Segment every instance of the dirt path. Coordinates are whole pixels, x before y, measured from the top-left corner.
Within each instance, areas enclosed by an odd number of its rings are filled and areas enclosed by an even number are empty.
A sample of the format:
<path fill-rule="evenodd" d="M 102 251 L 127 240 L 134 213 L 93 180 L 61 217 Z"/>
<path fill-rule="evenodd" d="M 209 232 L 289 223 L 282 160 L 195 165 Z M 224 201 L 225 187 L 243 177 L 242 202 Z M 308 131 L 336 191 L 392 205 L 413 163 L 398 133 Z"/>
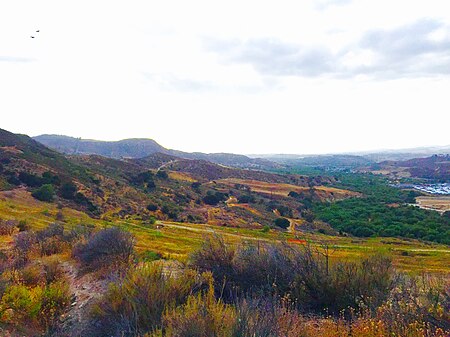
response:
<path fill-rule="evenodd" d="M 74 263 L 70 262 L 63 262 L 61 265 L 65 273 L 70 286 L 70 290 L 72 297 L 70 308 L 63 318 L 59 331 L 62 332 L 57 334 L 57 336 L 66 337 L 75 337 L 85 335 L 84 332 L 88 326 L 88 317 L 91 305 L 103 294 L 106 288 L 106 282 L 98 280 L 91 274 L 78 275 L 78 269 Z"/>

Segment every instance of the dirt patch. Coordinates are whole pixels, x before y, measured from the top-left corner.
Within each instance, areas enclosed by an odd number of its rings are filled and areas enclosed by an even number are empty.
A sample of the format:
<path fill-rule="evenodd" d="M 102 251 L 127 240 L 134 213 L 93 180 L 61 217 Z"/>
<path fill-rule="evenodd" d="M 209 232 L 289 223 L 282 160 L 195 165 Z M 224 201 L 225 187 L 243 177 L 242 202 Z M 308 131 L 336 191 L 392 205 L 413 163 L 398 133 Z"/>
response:
<path fill-rule="evenodd" d="M 90 310 L 93 304 L 105 291 L 107 287 L 107 282 L 96 279 L 93 274 L 86 274 L 80 275 L 77 267 L 74 263 L 68 262 L 63 262 L 61 265 L 64 271 L 70 286 L 70 290 L 72 294 L 72 299 L 70 308 L 66 314 L 61 319 L 61 323 L 59 327 L 57 336 L 65 337 L 74 336 L 72 337 L 84 336 L 88 327 Z"/>
<path fill-rule="evenodd" d="M 288 196 L 291 191 L 299 193 L 303 191 L 308 191 L 309 187 L 295 185 L 282 183 L 269 183 L 261 181 L 237 179 L 233 178 L 217 180 L 217 182 L 230 187 L 233 187 L 237 184 L 243 185 L 249 187 L 253 192 L 270 195 Z M 357 197 L 362 195 L 357 192 L 346 190 L 325 186 L 314 186 L 315 192 L 319 194 L 321 198 L 326 199 L 336 200 L 351 197 Z"/>
<path fill-rule="evenodd" d="M 450 196 L 422 196 L 416 198 L 416 202 L 418 207 L 425 209 L 435 210 L 441 213 L 448 211 L 450 211 Z"/>

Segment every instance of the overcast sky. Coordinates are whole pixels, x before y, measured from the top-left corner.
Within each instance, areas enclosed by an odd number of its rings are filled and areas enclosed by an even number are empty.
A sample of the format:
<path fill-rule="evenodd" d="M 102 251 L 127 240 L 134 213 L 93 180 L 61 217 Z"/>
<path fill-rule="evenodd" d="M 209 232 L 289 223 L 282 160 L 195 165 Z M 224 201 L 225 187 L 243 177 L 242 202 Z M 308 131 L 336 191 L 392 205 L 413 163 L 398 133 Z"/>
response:
<path fill-rule="evenodd" d="M 13 132 L 34 135 L 49 133 L 104 140 L 117 140 L 125 138 L 152 138 L 165 147 L 189 151 L 248 153 L 323 153 L 450 144 L 450 1 L 353 0 L 281 1 L 171 1 L 29 0 L 1 0 L 0 5 L 0 127 Z"/>

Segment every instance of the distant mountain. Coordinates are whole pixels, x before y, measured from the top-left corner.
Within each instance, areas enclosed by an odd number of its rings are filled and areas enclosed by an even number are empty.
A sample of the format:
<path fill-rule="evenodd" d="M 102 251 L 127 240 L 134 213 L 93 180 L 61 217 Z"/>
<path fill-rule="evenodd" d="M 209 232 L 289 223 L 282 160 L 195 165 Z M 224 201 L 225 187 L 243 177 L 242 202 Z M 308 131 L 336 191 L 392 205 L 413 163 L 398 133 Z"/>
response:
<path fill-rule="evenodd" d="M 317 163 L 319 165 L 327 164 L 327 162 L 336 163 L 342 162 L 347 165 L 364 158 L 364 160 L 371 162 L 379 162 L 391 160 L 396 161 L 400 161 L 412 159 L 429 157 L 435 155 L 450 154 L 450 145 L 438 146 L 422 147 L 401 149 L 389 150 L 390 149 L 383 150 L 352 152 L 351 153 L 347 152 L 338 154 L 325 154 L 321 155 L 317 154 L 310 155 L 298 154 L 277 154 L 247 155 L 252 158 L 258 157 L 281 163 L 287 163 L 297 161 L 308 165 Z"/>
<path fill-rule="evenodd" d="M 170 152 L 155 141 L 151 139 L 129 139 L 117 141 L 103 141 L 83 139 L 57 135 L 41 135 L 32 138 L 46 146 L 66 154 L 72 155 L 95 154 L 112 158 L 140 158 L 156 152 L 165 153 Z"/>
<path fill-rule="evenodd" d="M 444 146 L 423 147 L 393 150 L 383 150 L 371 152 L 361 153 L 356 153 L 368 159 L 377 162 L 388 161 L 403 161 L 411 159 L 421 158 L 425 158 L 434 155 L 441 155 L 450 154 L 450 145 Z"/>
<path fill-rule="evenodd" d="M 78 155 L 95 154 L 111 158 L 119 159 L 128 158 L 144 158 L 156 153 L 174 156 L 187 159 L 191 159 L 206 160 L 221 165 L 248 169 L 267 170 L 280 168 L 282 166 L 267 159 L 255 158 L 251 158 L 241 155 L 226 153 L 213 153 L 209 154 L 197 152 L 193 153 L 167 149 L 160 145 L 155 141 L 151 139 L 128 139 L 117 141 L 104 141 L 90 140 L 57 135 L 40 135 L 33 138 L 44 145 L 63 153 L 71 155 Z"/>
<path fill-rule="evenodd" d="M 372 167 L 380 172 L 387 172 L 398 176 L 405 172 L 411 177 L 429 179 L 434 181 L 449 182 L 450 180 L 450 155 L 435 155 L 424 158 L 416 158 L 403 161 L 384 161 L 376 164 Z"/>
<path fill-rule="evenodd" d="M 307 156 L 295 155 L 284 155 L 280 154 L 280 155 L 267 156 L 266 158 L 272 161 L 288 167 L 309 167 L 325 169 L 350 169 L 360 167 L 364 167 L 373 164 L 374 162 L 362 156 L 350 155 L 311 155 Z"/>

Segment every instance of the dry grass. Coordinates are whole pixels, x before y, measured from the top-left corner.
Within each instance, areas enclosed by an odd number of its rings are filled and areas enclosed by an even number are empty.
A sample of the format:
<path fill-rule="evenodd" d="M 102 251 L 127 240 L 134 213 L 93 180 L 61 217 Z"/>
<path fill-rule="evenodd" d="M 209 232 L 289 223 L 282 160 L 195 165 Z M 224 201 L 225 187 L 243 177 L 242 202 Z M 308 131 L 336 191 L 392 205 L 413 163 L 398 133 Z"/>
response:
<path fill-rule="evenodd" d="M 435 210 L 442 213 L 448 211 L 450 211 L 450 196 L 421 196 L 416 198 L 416 203 L 418 204 L 420 208 L 427 209 Z"/>
<path fill-rule="evenodd" d="M 288 184 L 276 183 L 269 183 L 260 181 L 252 180 L 245 180 L 233 178 L 229 178 L 216 181 L 219 183 L 232 187 L 237 184 L 244 185 L 250 187 L 253 192 L 269 195 L 273 195 L 288 196 L 289 192 L 294 191 L 298 193 L 300 192 L 309 190 L 309 187 L 300 186 Z M 360 196 L 360 193 L 352 191 L 335 188 L 331 187 L 323 186 L 315 186 L 314 189 L 317 192 L 321 193 L 321 197 L 326 198 L 333 194 L 333 199 L 339 199 L 351 197 L 355 197 Z"/>
<path fill-rule="evenodd" d="M 90 218 L 87 214 L 72 209 L 62 208 L 64 219 L 63 225 L 68 230 L 81 223 L 94 224 L 98 228 L 113 226 L 119 226 L 130 231 L 135 235 L 137 240 L 136 249 L 138 253 L 150 250 L 160 254 L 165 258 L 171 258 L 184 261 L 187 255 L 199 247 L 203 241 L 203 236 L 208 233 L 215 232 L 224 236 L 226 242 L 232 245 L 241 240 L 282 241 L 289 239 L 305 240 L 316 246 L 326 243 L 333 247 L 332 259 L 356 260 L 378 251 L 392 253 L 394 266 L 401 270 L 417 273 L 425 272 L 442 273 L 450 273 L 450 250 L 447 246 L 435 244 L 428 244 L 414 240 L 410 241 L 392 238 L 381 238 L 359 239 L 348 237 L 332 236 L 298 231 L 294 233 L 284 233 L 277 231 L 271 231 L 264 233 L 257 229 L 243 228 L 234 228 L 214 225 L 214 220 L 209 224 L 198 224 L 167 222 L 161 222 L 164 228 L 158 229 L 145 226 L 138 220 L 120 220 L 112 218 L 108 221 Z M 14 219 L 19 221 L 26 220 L 28 225 L 34 230 L 39 230 L 55 222 L 58 211 L 56 204 L 37 201 L 25 190 L 18 189 L 13 191 L 0 192 L 0 218 L 5 220 Z M 8 248 L 13 239 L 9 236 L 0 236 L 0 249 Z M 213 219 L 217 219 L 220 214 L 211 214 Z"/>
<path fill-rule="evenodd" d="M 173 171 L 168 171 L 169 178 L 175 180 L 189 182 L 196 182 L 197 180 L 193 178 L 193 177 L 186 173 Z"/>

